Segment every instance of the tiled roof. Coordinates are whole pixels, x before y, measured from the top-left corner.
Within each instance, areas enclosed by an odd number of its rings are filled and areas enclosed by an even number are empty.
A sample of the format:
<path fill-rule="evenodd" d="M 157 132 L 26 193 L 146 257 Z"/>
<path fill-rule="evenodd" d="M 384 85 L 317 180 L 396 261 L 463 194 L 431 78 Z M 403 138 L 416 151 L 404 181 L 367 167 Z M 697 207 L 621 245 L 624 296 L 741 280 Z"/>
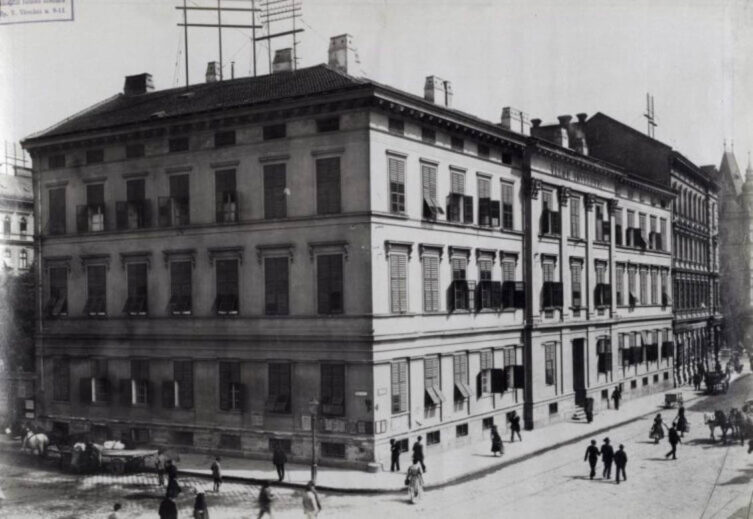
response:
<path fill-rule="evenodd" d="M 48 129 L 28 137 L 28 141 L 74 133 L 124 126 L 154 120 L 156 114 L 162 112 L 161 119 L 235 107 L 247 106 L 329 92 L 362 85 L 368 83 L 342 73 L 327 65 L 323 64 L 288 72 L 279 72 L 270 75 L 191 85 L 187 87 L 150 92 L 145 94 L 127 96 L 122 93 L 89 108 L 63 121 Z"/>

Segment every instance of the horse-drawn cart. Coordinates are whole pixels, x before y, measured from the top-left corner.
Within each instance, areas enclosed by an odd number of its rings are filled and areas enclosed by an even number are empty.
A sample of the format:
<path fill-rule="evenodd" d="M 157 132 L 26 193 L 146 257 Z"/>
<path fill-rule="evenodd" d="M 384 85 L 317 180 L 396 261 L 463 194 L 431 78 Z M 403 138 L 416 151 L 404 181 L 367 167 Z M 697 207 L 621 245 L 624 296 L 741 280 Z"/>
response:
<path fill-rule="evenodd" d="M 682 407 L 684 404 L 683 394 L 680 392 L 676 392 L 672 393 L 665 393 L 665 400 L 664 407 L 668 409 L 675 407 Z"/>
<path fill-rule="evenodd" d="M 706 389 L 706 393 L 710 394 L 727 393 L 729 386 L 729 377 L 725 372 L 719 371 L 707 372 L 705 377 Z"/>
<path fill-rule="evenodd" d="M 143 471 L 146 467 L 147 461 L 156 459 L 159 453 L 157 449 L 101 449 L 99 452 L 99 466 L 105 469 L 112 474 L 120 475 L 128 471 L 134 472 L 139 471 Z"/>

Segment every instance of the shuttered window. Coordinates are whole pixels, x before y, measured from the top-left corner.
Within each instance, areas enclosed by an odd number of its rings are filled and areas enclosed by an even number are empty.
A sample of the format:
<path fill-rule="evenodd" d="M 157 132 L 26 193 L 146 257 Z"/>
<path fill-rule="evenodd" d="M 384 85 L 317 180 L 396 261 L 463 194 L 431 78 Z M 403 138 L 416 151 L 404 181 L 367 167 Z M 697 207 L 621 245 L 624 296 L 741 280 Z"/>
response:
<path fill-rule="evenodd" d="M 424 370 L 425 388 L 428 389 L 434 387 L 440 387 L 439 361 L 438 357 L 424 358 Z"/>
<path fill-rule="evenodd" d="M 423 266 L 424 312 L 436 312 L 440 310 L 439 294 L 439 256 L 425 255 L 422 260 Z"/>
<path fill-rule="evenodd" d="M 398 254 L 392 253 L 389 258 L 390 268 L 390 292 L 391 312 L 396 313 L 403 313 L 408 311 L 407 292 L 407 255 L 403 254 Z"/>
<path fill-rule="evenodd" d="M 457 383 L 468 383 L 468 358 L 467 354 L 458 354 L 453 356 L 453 369 L 454 381 Z"/>
<path fill-rule="evenodd" d="M 340 157 L 317 159 L 316 164 L 317 200 L 317 214 L 336 214 L 341 212 L 341 190 Z"/>
<path fill-rule="evenodd" d="M 66 205 L 65 188 L 49 189 L 49 212 L 48 231 L 50 235 L 61 234 L 65 234 L 66 230 Z"/>
<path fill-rule="evenodd" d="M 409 411 L 408 410 L 408 362 L 404 360 L 391 363 L 391 384 L 392 406 L 392 414 L 397 414 Z"/>
<path fill-rule="evenodd" d="M 450 169 L 451 179 L 451 192 L 454 194 L 465 194 L 465 173 L 461 171 Z"/>
<path fill-rule="evenodd" d="M 435 219 L 437 214 L 445 212 L 438 203 L 437 194 L 437 167 L 427 164 L 421 164 L 422 182 L 423 210 L 423 218 Z"/>
<path fill-rule="evenodd" d="M 193 362 L 189 360 L 184 361 L 174 361 L 173 365 L 174 369 L 174 381 L 177 388 L 176 392 L 178 397 L 175 407 L 179 407 L 185 409 L 189 409 L 193 408 L 194 393 L 193 384 Z"/>
<path fill-rule="evenodd" d="M 388 168 L 390 187 L 390 213 L 401 214 L 405 212 L 405 161 L 394 157 L 388 157 Z"/>
<path fill-rule="evenodd" d="M 667 220 L 664 218 L 660 218 L 659 223 L 659 231 L 660 235 L 659 239 L 658 248 L 660 250 L 665 250 L 669 248 L 663 243 L 669 244 L 667 230 Z M 716 219 L 716 214 L 714 211 L 714 217 Z"/>
<path fill-rule="evenodd" d="M 286 192 L 286 164 L 273 164 L 264 166 L 264 207 L 265 219 L 285 218 L 287 215 Z"/>
<path fill-rule="evenodd" d="M 504 259 L 502 262 L 502 282 L 508 282 L 515 281 L 515 261 L 511 259 Z"/>
<path fill-rule="evenodd" d="M 480 351 L 480 370 L 484 370 L 493 369 L 493 350 L 489 350 L 485 351 Z"/>
<path fill-rule="evenodd" d="M 467 260 L 464 258 L 456 258 L 451 259 L 452 268 L 453 280 L 465 280 L 466 276 Z"/>
<path fill-rule="evenodd" d="M 645 306 L 648 302 L 648 297 L 647 272 L 645 268 L 641 268 L 639 272 L 640 294 L 640 304 Z"/>
<path fill-rule="evenodd" d="M 133 263 L 127 265 L 127 274 L 128 294 L 125 307 L 125 312 L 131 315 L 146 315 L 148 311 L 147 265 L 144 263 Z"/>
<path fill-rule="evenodd" d="M 231 223 L 238 221 L 238 197 L 236 187 L 236 171 L 233 169 L 215 171 L 215 205 L 216 221 L 219 223 Z"/>
<path fill-rule="evenodd" d="M 544 345 L 545 351 L 545 385 L 554 385 L 556 377 L 555 375 L 556 363 L 556 352 L 555 343 Z"/>
<path fill-rule="evenodd" d="M 570 234 L 572 238 L 580 238 L 580 229 L 581 225 L 580 220 L 580 207 L 581 199 L 578 197 L 572 197 L 570 200 L 570 221 L 571 227 Z M 598 223 L 597 226 L 597 234 L 598 232 Z"/>
<path fill-rule="evenodd" d="M 579 308 L 583 306 L 582 291 L 582 263 L 579 261 L 572 261 L 570 266 L 571 270 L 572 308 Z"/>
<path fill-rule="evenodd" d="M 501 184 L 502 212 L 502 228 L 506 230 L 512 230 L 514 225 L 513 208 L 513 201 L 514 197 L 513 192 L 513 183 L 503 182 Z"/>
<path fill-rule="evenodd" d="M 267 257 L 264 262 L 265 288 L 265 311 L 266 315 L 288 315 L 289 311 L 289 257 Z"/>
<path fill-rule="evenodd" d="M 150 401 L 149 360 L 140 359 L 138 360 L 131 360 L 131 403 L 134 405 L 147 405 Z"/>
<path fill-rule="evenodd" d="M 219 363 L 220 405 L 220 409 L 226 411 L 241 411 L 243 408 L 243 394 L 244 388 L 241 382 L 240 367 L 240 363 L 236 361 L 224 361 Z"/>
<path fill-rule="evenodd" d="M 336 254 L 332 255 L 321 255 L 317 256 L 317 292 L 318 314 L 338 314 L 343 313 L 344 308 L 343 289 L 343 259 L 342 254 Z"/>
<path fill-rule="evenodd" d="M 239 300 L 238 260 L 234 259 L 226 259 L 224 260 L 216 260 L 216 294 L 215 309 L 219 315 L 238 314 Z"/>
<path fill-rule="evenodd" d="M 170 264 L 171 287 L 170 310 L 173 315 L 184 314 L 190 314 L 192 309 L 192 281 L 191 274 L 192 266 L 190 261 L 175 261 Z"/>
<path fill-rule="evenodd" d="M 554 282 L 555 278 L 555 263 L 552 261 L 546 261 L 542 263 L 543 281 L 546 282 Z"/>
<path fill-rule="evenodd" d="M 616 282 L 616 305 L 620 306 L 624 304 L 624 295 L 623 297 L 624 289 L 624 277 L 625 269 L 624 265 L 617 265 L 616 270 L 616 276 L 615 280 Z"/>
<path fill-rule="evenodd" d="M 91 265 L 87 267 L 87 300 L 84 313 L 90 316 L 102 316 L 106 315 L 106 267 L 103 265 Z"/>
<path fill-rule="evenodd" d="M 322 413 L 325 415 L 336 416 L 341 416 L 345 414 L 344 400 L 345 392 L 345 364 L 322 364 L 320 372 Z"/>
<path fill-rule="evenodd" d="M 485 178 L 478 178 L 477 181 L 478 197 L 480 198 L 487 199 L 491 198 L 490 187 L 490 183 L 489 179 Z"/>
<path fill-rule="evenodd" d="M 49 269 L 49 299 L 47 309 L 49 315 L 53 316 L 67 315 L 67 268 L 63 267 L 54 267 Z"/>
<path fill-rule="evenodd" d="M 651 287 L 650 291 L 651 297 L 651 304 L 654 305 L 658 304 L 658 270 L 652 267 L 650 274 L 650 279 Z"/>

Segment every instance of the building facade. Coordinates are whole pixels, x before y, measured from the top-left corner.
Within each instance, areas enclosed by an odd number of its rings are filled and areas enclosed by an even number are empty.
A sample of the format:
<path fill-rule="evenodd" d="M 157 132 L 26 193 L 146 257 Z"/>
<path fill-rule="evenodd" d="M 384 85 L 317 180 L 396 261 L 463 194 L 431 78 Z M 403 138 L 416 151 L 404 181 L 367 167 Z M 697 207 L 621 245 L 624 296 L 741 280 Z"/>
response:
<path fill-rule="evenodd" d="M 487 439 L 492 424 L 504 429 L 508 412 L 517 411 L 530 427 L 566 418 L 591 396 L 604 405 L 608 389 L 622 382 L 628 397 L 668 386 L 672 367 L 669 251 L 637 247 L 616 216 L 624 209 L 666 221 L 671 193 L 563 144 L 530 137 L 526 115 L 507 108 L 496 125 L 452 108 L 452 84 L 434 76 L 427 77 L 422 98 L 349 74 L 355 56 L 349 35 L 332 38 L 329 64 L 290 71 L 280 55 L 276 74 L 153 92 L 149 75 L 127 77 L 124 94 L 24 141 L 33 158 L 42 246 L 38 272 L 44 305 L 38 323 L 37 353 L 41 420 L 46 427 L 141 443 L 167 444 L 208 451 L 263 456 L 279 444 L 298 462 L 310 459 L 313 426 L 322 463 L 364 466 L 389 460 L 389 439 L 396 439 L 406 450 L 417 435 L 424 435 L 429 453 Z M 580 266 L 577 286 L 567 278 Z"/>
<path fill-rule="evenodd" d="M 0 175 L 0 219 L 2 223 L 2 233 L 0 237 L 0 248 L 2 252 L 3 270 L 5 274 L 17 274 L 30 271 L 34 258 L 34 202 L 31 169 L 18 166 L 6 168 L 11 174 Z"/>

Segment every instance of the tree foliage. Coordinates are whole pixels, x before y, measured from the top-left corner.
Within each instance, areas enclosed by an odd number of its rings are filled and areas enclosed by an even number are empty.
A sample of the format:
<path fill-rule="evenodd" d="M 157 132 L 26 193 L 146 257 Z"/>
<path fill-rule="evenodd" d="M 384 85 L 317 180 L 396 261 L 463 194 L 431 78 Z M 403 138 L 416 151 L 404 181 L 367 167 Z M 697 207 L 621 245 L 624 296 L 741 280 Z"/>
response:
<path fill-rule="evenodd" d="M 0 360 L 6 371 L 34 371 L 34 343 L 36 292 L 34 268 L 18 275 L 6 274 L 0 274 Z"/>

